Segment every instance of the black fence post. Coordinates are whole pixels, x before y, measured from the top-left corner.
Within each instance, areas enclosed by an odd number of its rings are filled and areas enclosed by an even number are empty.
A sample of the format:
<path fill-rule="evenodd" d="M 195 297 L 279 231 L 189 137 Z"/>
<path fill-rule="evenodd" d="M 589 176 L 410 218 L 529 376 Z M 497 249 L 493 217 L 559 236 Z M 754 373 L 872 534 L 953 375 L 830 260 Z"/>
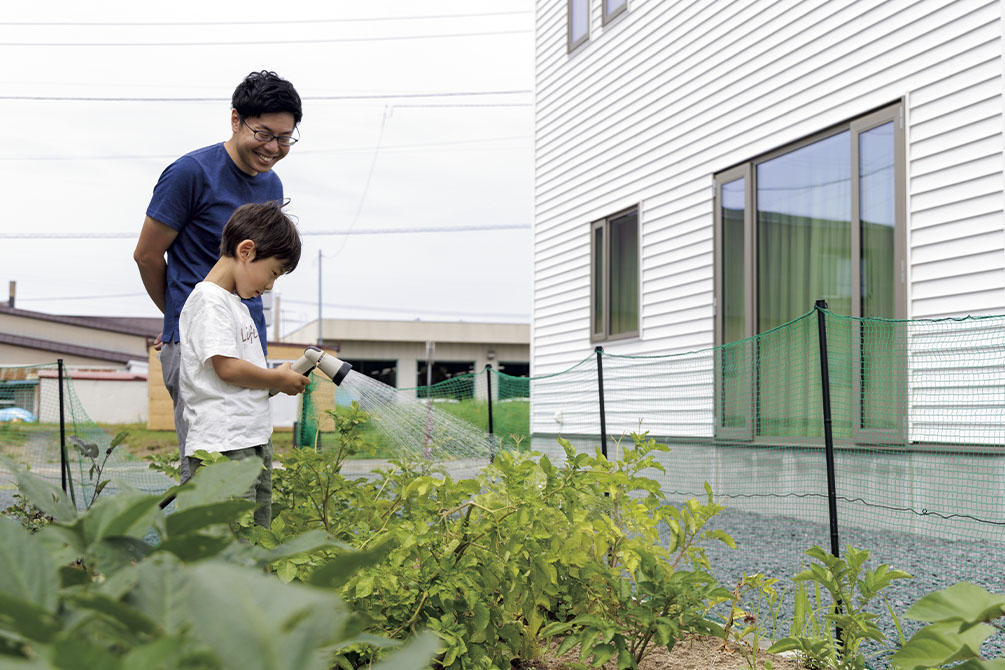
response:
<path fill-rule="evenodd" d="M 67 475 L 68 467 L 66 445 L 64 410 L 64 394 L 63 390 L 64 378 L 64 374 L 63 359 L 57 359 L 58 373 L 58 387 L 60 438 L 61 485 L 64 493 L 67 493 Z"/>
<path fill-rule="evenodd" d="M 491 380 L 492 364 L 486 364 L 485 369 L 487 390 L 488 412 L 488 422 L 489 444 L 490 447 L 489 458 L 490 463 L 494 462 L 495 450 L 495 441 L 493 421 L 492 386 Z"/>
<path fill-rule="evenodd" d="M 821 370 L 821 386 L 823 410 L 825 453 L 827 474 L 828 501 L 831 542 L 831 554 L 836 557 L 840 556 L 837 512 L 836 501 L 836 483 L 833 442 L 831 405 L 827 339 L 825 310 L 828 308 L 825 300 L 817 300 L 815 304 L 818 320 L 819 355 Z"/>
<path fill-rule="evenodd" d="M 57 359 L 59 393 L 58 391 L 59 405 L 60 445 L 61 475 L 62 490 L 66 493 L 68 487 L 71 500 L 76 508 L 76 501 L 70 469 L 66 444 L 64 390 L 65 376 L 63 359 Z"/>
<path fill-rule="evenodd" d="M 600 424 L 601 436 L 601 451 L 606 460 L 608 455 L 607 446 L 606 415 L 604 395 L 603 365 L 602 363 L 603 347 L 598 345 L 595 349 L 597 360 L 598 385 L 599 393 Z"/>

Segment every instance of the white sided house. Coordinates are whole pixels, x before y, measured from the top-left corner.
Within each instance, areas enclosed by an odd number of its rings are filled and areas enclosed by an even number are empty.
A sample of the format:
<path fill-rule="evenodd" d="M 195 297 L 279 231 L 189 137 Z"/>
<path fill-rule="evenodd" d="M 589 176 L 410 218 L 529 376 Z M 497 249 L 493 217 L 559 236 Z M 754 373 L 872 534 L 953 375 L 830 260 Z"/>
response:
<path fill-rule="evenodd" d="M 533 306 L 531 357 L 534 378 L 566 371 L 601 345 L 609 355 L 657 355 L 696 352 L 764 333 L 807 312 L 822 298 L 836 314 L 896 319 L 1005 314 L 1005 247 L 1003 157 L 1003 2 L 990 0 L 540 0 L 536 14 L 535 204 Z M 699 408 L 678 421 L 672 413 L 647 418 L 654 434 L 718 438 L 713 353 L 696 363 L 709 374 L 681 393 Z M 571 434 L 599 434 L 594 413 L 558 416 L 554 404 L 534 404 L 531 432 Z M 917 414 L 891 441 L 924 440 L 927 423 Z M 610 407 L 616 433 L 639 412 Z M 583 385 L 581 403 L 595 403 L 596 386 Z M 960 438 L 969 443 L 987 442 L 976 429 Z M 746 403 L 758 407 L 756 387 Z M 999 384 L 996 408 L 1005 404 Z M 917 413 L 919 388 L 911 388 Z M 670 378 L 649 385 L 674 386 Z"/>

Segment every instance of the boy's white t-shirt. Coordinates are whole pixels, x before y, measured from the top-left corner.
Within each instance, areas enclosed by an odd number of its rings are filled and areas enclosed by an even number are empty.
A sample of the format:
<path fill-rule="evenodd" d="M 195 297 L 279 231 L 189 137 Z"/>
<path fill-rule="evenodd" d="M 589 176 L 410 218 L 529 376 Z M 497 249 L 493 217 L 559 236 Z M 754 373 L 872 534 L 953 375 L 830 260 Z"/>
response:
<path fill-rule="evenodd" d="M 203 281 L 196 285 L 184 304 L 179 320 L 181 358 L 180 379 L 180 392 L 185 405 L 184 414 L 188 429 L 185 451 L 188 457 L 201 448 L 209 452 L 223 452 L 263 445 L 271 438 L 272 428 L 268 389 L 250 389 L 230 384 L 220 379 L 213 368 L 211 357 L 217 355 L 242 359 L 263 368 L 267 367 L 257 329 L 248 309 L 237 296 L 214 283 Z"/>

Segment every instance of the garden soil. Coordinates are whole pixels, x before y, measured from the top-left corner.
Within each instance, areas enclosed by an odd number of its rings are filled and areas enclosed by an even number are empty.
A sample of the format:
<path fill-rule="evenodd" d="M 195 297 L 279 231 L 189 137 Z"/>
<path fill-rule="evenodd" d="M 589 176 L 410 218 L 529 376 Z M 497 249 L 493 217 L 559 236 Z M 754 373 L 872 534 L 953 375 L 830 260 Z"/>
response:
<path fill-rule="evenodd" d="M 661 647 L 648 654 L 639 665 L 639 670 L 747 670 L 751 667 L 747 657 L 737 645 L 731 643 L 729 651 L 722 649 L 722 639 L 703 636 L 696 636 L 678 642 L 671 653 Z M 543 658 L 533 664 L 522 666 L 526 670 L 566 670 L 579 661 L 579 648 L 575 647 L 560 658 L 546 652 Z M 773 670 L 805 670 L 806 666 L 792 658 L 772 655 L 760 651 L 757 656 L 757 670 L 765 670 L 764 661 L 770 659 Z M 616 663 L 612 661 L 603 666 L 603 670 L 616 670 Z"/>

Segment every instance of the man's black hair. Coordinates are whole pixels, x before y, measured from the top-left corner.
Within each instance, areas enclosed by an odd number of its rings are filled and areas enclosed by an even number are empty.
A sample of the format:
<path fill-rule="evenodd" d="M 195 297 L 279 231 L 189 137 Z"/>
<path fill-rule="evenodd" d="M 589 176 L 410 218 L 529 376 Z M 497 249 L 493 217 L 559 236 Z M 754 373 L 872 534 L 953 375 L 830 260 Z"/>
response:
<path fill-rule="evenodd" d="M 280 77 L 274 72 L 264 70 L 250 73 L 236 88 L 232 97 L 232 108 L 237 111 L 242 119 L 260 116 L 264 114 L 288 112 L 292 114 L 296 125 L 300 123 L 302 116 L 302 105 L 300 96 L 290 82 Z"/>
<path fill-rule="evenodd" d="M 234 212 L 225 226 L 221 238 L 220 253 L 222 257 L 236 258 L 238 245 L 244 240 L 249 239 L 255 242 L 255 262 L 271 258 L 278 258 L 284 262 L 284 273 L 291 273 L 299 263 L 302 246 L 300 234 L 292 219 L 282 210 L 284 204 L 277 201 L 271 201 L 266 203 L 251 203 L 243 205 Z"/>

